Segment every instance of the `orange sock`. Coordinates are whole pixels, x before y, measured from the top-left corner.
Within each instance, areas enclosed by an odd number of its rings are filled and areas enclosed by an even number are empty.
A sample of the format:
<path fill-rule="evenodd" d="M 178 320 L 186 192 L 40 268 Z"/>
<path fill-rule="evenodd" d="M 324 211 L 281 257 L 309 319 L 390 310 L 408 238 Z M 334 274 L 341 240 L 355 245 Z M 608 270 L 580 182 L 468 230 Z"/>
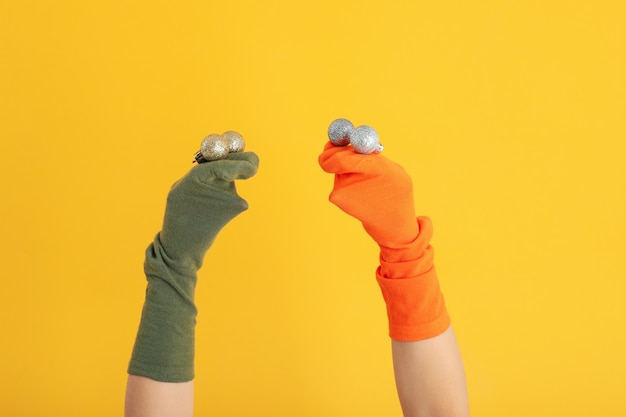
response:
<path fill-rule="evenodd" d="M 404 168 L 380 154 L 361 155 L 349 147 L 336 147 L 329 142 L 318 160 L 323 170 L 335 175 L 334 186 L 329 199 L 342 210 L 361 221 L 366 231 L 380 246 L 380 265 L 375 273 L 386 304 L 389 323 L 389 334 L 392 339 L 403 341 L 415 341 L 437 336 L 449 327 L 450 321 L 433 263 L 433 249 L 430 244 L 432 233 L 432 223 L 428 217 L 415 217 L 412 182 Z"/>
<path fill-rule="evenodd" d="M 401 249 L 390 250 L 386 248 L 381 248 L 380 265 L 375 273 L 386 303 L 389 322 L 389 334 L 394 340 L 407 341 L 421 340 L 439 335 L 450 326 L 450 318 L 446 308 L 433 261 L 434 251 L 429 243 L 432 236 L 432 223 L 429 217 L 418 217 L 417 221 L 420 231 L 418 235 L 412 243 Z"/>

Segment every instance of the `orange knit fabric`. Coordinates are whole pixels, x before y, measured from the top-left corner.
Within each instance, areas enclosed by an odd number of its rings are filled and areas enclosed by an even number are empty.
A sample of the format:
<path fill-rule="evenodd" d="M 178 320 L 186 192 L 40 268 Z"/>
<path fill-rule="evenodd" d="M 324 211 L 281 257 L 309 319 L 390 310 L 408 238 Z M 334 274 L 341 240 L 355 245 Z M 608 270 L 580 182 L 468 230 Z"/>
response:
<path fill-rule="evenodd" d="M 386 303 L 390 337 L 395 340 L 406 341 L 422 340 L 439 335 L 449 327 L 450 320 L 440 288 L 433 260 L 433 249 L 430 243 L 432 235 L 432 223 L 428 217 L 418 217 L 416 221 L 413 197 L 413 188 L 411 179 L 402 167 L 381 154 L 360 155 L 349 146 L 337 147 L 328 142 L 319 158 L 319 163 L 323 170 L 335 175 L 334 186 L 329 199 L 342 210 L 361 221 L 366 231 L 380 246 L 380 264 L 376 272 L 376 277 Z"/>
<path fill-rule="evenodd" d="M 334 187 L 329 199 L 344 211 L 362 221 L 366 230 L 378 244 L 388 247 L 401 246 L 412 241 L 418 233 L 415 215 L 411 180 L 403 167 L 380 154 L 361 155 L 355 152 L 351 146 L 337 147 L 328 142 L 319 158 L 320 167 L 327 172 L 335 174 Z"/>

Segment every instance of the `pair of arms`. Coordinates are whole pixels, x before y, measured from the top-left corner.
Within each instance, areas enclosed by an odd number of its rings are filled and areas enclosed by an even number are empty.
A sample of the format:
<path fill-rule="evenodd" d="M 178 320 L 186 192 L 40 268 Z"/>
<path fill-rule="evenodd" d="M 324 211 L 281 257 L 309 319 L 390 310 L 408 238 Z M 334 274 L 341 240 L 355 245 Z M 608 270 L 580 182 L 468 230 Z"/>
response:
<path fill-rule="evenodd" d="M 465 416 L 469 415 L 463 367 L 457 343 L 439 286 L 433 262 L 433 252 L 430 242 L 432 226 L 428 218 L 415 216 L 412 181 L 403 168 L 380 154 L 363 155 L 355 153 L 350 147 L 336 147 L 328 143 L 319 157 L 321 169 L 334 175 L 334 185 L 329 199 L 341 209 L 361 222 L 365 230 L 380 247 L 380 263 L 376 276 L 387 306 L 396 386 L 405 417 L 448 416 Z M 169 193 L 163 227 L 146 252 L 145 270 L 148 284 L 141 321 L 129 367 L 125 411 L 127 417 L 191 416 L 193 412 L 193 383 L 194 333 L 196 310 L 194 299 L 197 272 L 200 268 L 205 254 L 221 229 L 231 220 L 247 208 L 247 204 L 237 193 L 234 180 L 250 178 L 258 170 L 258 158 L 253 152 L 231 153 L 227 159 L 200 164 L 174 185 Z"/>

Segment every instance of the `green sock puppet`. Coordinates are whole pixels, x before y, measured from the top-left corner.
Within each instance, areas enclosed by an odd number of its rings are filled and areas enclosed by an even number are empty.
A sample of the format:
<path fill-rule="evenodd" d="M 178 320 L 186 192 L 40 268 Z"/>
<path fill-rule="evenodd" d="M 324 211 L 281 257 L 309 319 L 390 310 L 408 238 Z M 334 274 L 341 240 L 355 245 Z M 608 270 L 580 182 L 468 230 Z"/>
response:
<path fill-rule="evenodd" d="M 257 171 L 259 161 L 257 155 L 251 152 L 229 153 L 226 159 L 197 164 L 186 175 L 173 185 L 168 195 L 164 219 L 162 228 L 146 251 L 144 269 L 148 283 L 140 323 L 128 369 L 128 374 L 143 376 L 162 382 L 187 382 L 194 378 L 195 327 L 197 311 L 194 301 L 197 273 L 201 267 L 206 253 L 220 231 L 229 221 L 248 208 L 247 202 L 236 193 L 235 180 L 251 178 Z"/>

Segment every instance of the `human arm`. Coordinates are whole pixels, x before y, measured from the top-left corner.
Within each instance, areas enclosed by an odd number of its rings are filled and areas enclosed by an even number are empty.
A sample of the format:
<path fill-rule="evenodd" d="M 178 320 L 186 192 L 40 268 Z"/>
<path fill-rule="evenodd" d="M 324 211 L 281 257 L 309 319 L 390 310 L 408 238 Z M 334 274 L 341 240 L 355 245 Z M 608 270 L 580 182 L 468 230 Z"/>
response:
<path fill-rule="evenodd" d="M 180 382 L 167 382 L 157 381 L 147 377 L 129 374 L 127 379 L 124 415 L 126 417 L 193 417 L 194 393 L 194 381 Z"/>
<path fill-rule="evenodd" d="M 202 266 L 205 255 L 218 234 L 225 225 L 249 206 L 237 193 L 234 180 L 250 178 L 258 170 L 258 157 L 252 152 L 231 153 L 226 159 L 196 165 L 182 178 L 173 185 L 168 195 L 162 229 L 148 247 L 145 255 L 144 270 L 148 284 L 139 327 L 128 369 L 129 374 L 126 391 L 125 412 L 127 417 L 180 417 L 192 414 L 193 407 L 193 397 L 195 322 L 197 311 L 194 301 L 197 272 Z"/>
<path fill-rule="evenodd" d="M 321 168 L 335 176 L 330 201 L 361 222 L 368 233 L 380 247 L 380 265 L 376 271 L 376 277 L 386 303 L 397 391 L 405 417 L 464 417 L 468 415 L 467 397 L 464 372 L 456 338 L 450 325 L 450 320 L 440 288 L 433 260 L 434 252 L 431 246 L 432 224 L 428 217 L 416 217 L 413 198 L 413 183 L 404 168 L 380 154 L 360 155 L 349 147 L 336 147 L 328 142 L 319 158 Z"/>
<path fill-rule="evenodd" d="M 402 341 L 392 340 L 392 355 L 396 386 L 404 417 L 421 417 L 425 416 L 448 417 L 465 417 L 469 415 L 467 392 L 463 363 L 455 334 L 451 325 L 441 334 L 428 339 L 416 341 Z"/>

